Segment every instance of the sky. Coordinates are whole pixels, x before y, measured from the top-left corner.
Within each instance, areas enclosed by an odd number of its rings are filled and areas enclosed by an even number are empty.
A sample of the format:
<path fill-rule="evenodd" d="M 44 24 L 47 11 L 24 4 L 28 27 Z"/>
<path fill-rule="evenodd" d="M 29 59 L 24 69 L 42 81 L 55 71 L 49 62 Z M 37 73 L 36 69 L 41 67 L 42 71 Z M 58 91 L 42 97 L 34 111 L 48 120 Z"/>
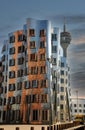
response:
<path fill-rule="evenodd" d="M 68 58 L 71 69 L 71 84 L 72 90 L 74 93 L 75 95 L 75 91 L 78 89 L 79 93 L 78 91 L 80 97 L 84 97 L 85 93 L 85 80 L 84 82 L 85 76 L 85 0 L 0 0 L 0 47 L 1 45 L 0 50 L 1 50 L 3 43 L 3 41 L 7 39 L 8 38 L 8 34 L 11 32 L 22 29 L 24 24 L 26 23 L 26 19 L 28 18 L 45 19 L 50 20 L 58 27 L 62 30 L 64 21 L 64 16 L 66 19 L 66 23 L 67 31 L 71 33 L 72 39 L 71 43 L 68 49 Z"/>

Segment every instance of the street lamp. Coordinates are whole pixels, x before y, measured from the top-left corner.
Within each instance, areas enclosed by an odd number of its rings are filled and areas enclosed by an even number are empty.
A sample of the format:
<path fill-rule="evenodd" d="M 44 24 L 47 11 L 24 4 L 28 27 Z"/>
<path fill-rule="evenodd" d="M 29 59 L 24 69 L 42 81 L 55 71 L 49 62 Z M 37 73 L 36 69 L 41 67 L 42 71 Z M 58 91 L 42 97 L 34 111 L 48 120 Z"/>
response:
<path fill-rule="evenodd" d="M 76 96 L 77 102 L 77 114 L 79 114 L 78 105 L 79 105 L 78 102 L 78 90 L 76 90 L 76 94 L 77 98 Z"/>

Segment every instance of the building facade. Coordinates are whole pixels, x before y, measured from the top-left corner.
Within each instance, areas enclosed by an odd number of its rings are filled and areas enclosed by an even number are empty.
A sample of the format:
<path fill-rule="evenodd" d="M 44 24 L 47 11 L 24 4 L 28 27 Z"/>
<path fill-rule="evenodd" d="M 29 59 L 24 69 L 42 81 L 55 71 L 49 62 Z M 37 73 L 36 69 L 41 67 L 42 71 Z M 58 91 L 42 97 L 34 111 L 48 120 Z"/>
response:
<path fill-rule="evenodd" d="M 0 119 L 1 123 L 18 123 L 39 124 L 49 124 L 55 122 L 57 119 L 56 114 L 57 116 L 57 102 L 56 98 L 57 98 L 56 94 L 57 88 L 57 80 L 56 75 L 57 65 L 56 67 L 57 61 L 57 46 L 59 43 L 59 29 L 55 28 L 52 27 L 51 22 L 50 22 L 46 20 L 41 20 L 27 19 L 27 23 L 24 25 L 23 30 L 20 30 L 9 34 L 9 36 L 8 41 L 6 41 L 3 47 L 2 52 L 2 66 L 4 66 L 3 73 L 3 80 L 2 84 L 3 88 L 3 99 L 1 96 L 1 100 L 3 100 L 3 104 L 0 106 L 2 106 Z"/>
<path fill-rule="evenodd" d="M 68 69 L 65 55 L 63 58 L 63 51 L 60 45 L 60 32 L 59 28 L 55 27 L 53 27 L 50 21 L 46 20 L 37 20 L 28 18 L 25 25 L 24 24 L 23 30 L 16 31 L 8 35 L 8 39 L 7 42 L 6 40 L 2 49 L 2 56 L 1 60 L 3 69 L 2 72 L 3 77 L 3 81 L 1 81 L 1 85 L 3 89 L 0 94 L 0 98 L 2 102 L 0 106 L 0 123 L 22 123 L 36 125 L 34 124 L 39 125 L 52 124 L 58 122 L 66 121 L 69 114 L 68 101 L 68 92 L 67 90 L 69 78 L 68 80 Z"/>

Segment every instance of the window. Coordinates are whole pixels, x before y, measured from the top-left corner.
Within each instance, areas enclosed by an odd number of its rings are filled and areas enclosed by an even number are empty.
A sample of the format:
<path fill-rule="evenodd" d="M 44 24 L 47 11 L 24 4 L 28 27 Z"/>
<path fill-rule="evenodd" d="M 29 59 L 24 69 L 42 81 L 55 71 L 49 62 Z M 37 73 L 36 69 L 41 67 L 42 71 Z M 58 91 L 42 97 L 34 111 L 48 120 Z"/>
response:
<path fill-rule="evenodd" d="M 4 98 L 4 105 L 6 105 L 6 98 Z"/>
<path fill-rule="evenodd" d="M 20 110 L 16 110 L 16 121 L 20 121 Z M 19 128 L 18 126 L 17 128 Z"/>
<path fill-rule="evenodd" d="M 19 35 L 18 36 L 18 42 L 25 41 L 26 41 L 26 36 L 22 34 L 21 34 Z"/>
<path fill-rule="evenodd" d="M 61 75 L 64 75 L 64 71 L 62 69 L 61 71 Z"/>
<path fill-rule="evenodd" d="M 31 103 L 31 95 L 26 95 L 25 98 L 25 103 Z"/>
<path fill-rule="evenodd" d="M 42 120 L 48 120 L 48 111 L 46 110 L 42 110 Z"/>
<path fill-rule="evenodd" d="M 62 94 L 60 97 L 61 100 L 64 100 L 64 96 Z"/>
<path fill-rule="evenodd" d="M 83 110 L 83 113 L 85 113 L 85 110 Z"/>
<path fill-rule="evenodd" d="M 41 66 L 40 69 L 40 73 L 42 74 L 46 73 L 46 67 L 45 66 Z"/>
<path fill-rule="evenodd" d="M 0 96 L 0 107 L 2 104 L 2 98 Z"/>
<path fill-rule="evenodd" d="M 13 121 L 14 119 L 15 111 L 14 110 L 10 110 L 10 121 Z"/>
<path fill-rule="evenodd" d="M 78 105 L 74 104 L 74 108 L 75 107 Z"/>
<path fill-rule="evenodd" d="M 64 92 L 64 87 L 61 87 L 61 92 Z"/>
<path fill-rule="evenodd" d="M 21 90 L 22 88 L 22 82 L 18 82 L 17 85 L 17 90 Z"/>
<path fill-rule="evenodd" d="M 33 49 L 35 48 L 35 41 L 30 41 L 30 48 Z"/>
<path fill-rule="evenodd" d="M 56 53 L 57 51 L 57 46 L 52 46 L 52 53 Z"/>
<path fill-rule="evenodd" d="M 36 103 L 37 101 L 37 95 L 35 94 L 36 95 L 32 95 L 32 103 Z"/>
<path fill-rule="evenodd" d="M 52 41 L 57 41 L 57 34 L 52 34 L 51 37 Z"/>
<path fill-rule="evenodd" d="M 40 83 L 40 87 L 46 87 L 46 80 L 41 80 Z"/>
<path fill-rule="evenodd" d="M 45 48 L 45 41 L 40 41 L 40 48 Z"/>
<path fill-rule="evenodd" d="M 61 83 L 64 83 L 64 79 L 62 77 L 61 79 Z"/>
<path fill-rule="evenodd" d="M 62 103 L 60 106 L 60 109 L 64 109 L 64 107 Z"/>
<path fill-rule="evenodd" d="M 38 72 L 38 68 L 36 67 L 31 67 L 31 74 L 37 74 Z"/>
<path fill-rule="evenodd" d="M 17 96 L 16 97 L 16 104 L 20 104 L 21 100 L 21 96 L 19 95 Z"/>
<path fill-rule="evenodd" d="M 5 57 L 6 58 L 4 54 L 1 58 L 1 61 L 5 61 Z"/>
<path fill-rule="evenodd" d="M 82 107 L 82 104 L 79 104 L 79 107 Z"/>
<path fill-rule="evenodd" d="M 33 54 L 30 54 L 30 61 L 36 61 L 37 60 L 37 56 L 34 52 Z"/>
<path fill-rule="evenodd" d="M 25 68 L 24 73 L 25 76 L 29 74 L 29 69 L 27 68 Z"/>
<path fill-rule="evenodd" d="M 0 87 L 0 94 L 3 93 L 3 87 Z"/>
<path fill-rule="evenodd" d="M 22 77 L 23 75 L 23 70 L 21 69 L 17 71 L 17 77 Z"/>
<path fill-rule="evenodd" d="M 18 49 L 18 53 L 21 53 L 25 51 L 25 47 L 23 46 L 19 46 Z"/>
<path fill-rule="evenodd" d="M 30 130 L 34 130 L 34 126 L 33 128 L 32 126 Z"/>
<path fill-rule="evenodd" d="M 34 29 L 30 29 L 29 32 L 29 36 L 34 37 L 35 35 L 35 30 Z"/>
<path fill-rule="evenodd" d="M 43 60 L 45 60 L 45 54 L 43 53 L 44 54 L 40 54 L 40 58 L 41 62 Z"/>
<path fill-rule="evenodd" d="M 85 108 L 85 103 L 84 106 Z"/>
<path fill-rule="evenodd" d="M 15 89 L 15 84 L 9 84 L 9 91 L 14 91 Z"/>
<path fill-rule="evenodd" d="M 38 110 L 33 110 L 32 114 L 34 122 L 36 120 L 38 120 Z"/>
<path fill-rule="evenodd" d="M 80 114 L 82 111 L 80 108 L 79 110 Z"/>
<path fill-rule="evenodd" d="M 9 74 L 9 78 L 15 78 L 15 71 L 10 71 Z"/>
<path fill-rule="evenodd" d="M 15 104 L 15 97 L 9 97 L 8 100 L 8 104 L 13 105 L 11 104 Z"/>
<path fill-rule="evenodd" d="M 47 94 L 43 94 L 42 96 L 41 94 L 41 102 L 43 103 L 47 103 Z"/>
<path fill-rule="evenodd" d="M 9 53 L 10 55 L 15 54 L 15 47 L 13 47 L 9 49 Z"/>
<path fill-rule="evenodd" d="M 44 128 L 43 126 L 41 130 L 45 130 L 45 126 Z"/>
<path fill-rule="evenodd" d="M 25 81 L 24 84 L 24 88 L 26 89 L 30 88 L 30 81 Z"/>
<path fill-rule="evenodd" d="M 64 116 L 63 113 L 61 114 L 60 115 L 61 120 L 63 120 Z"/>
<path fill-rule="evenodd" d="M 14 43 L 15 41 L 15 36 L 13 35 L 14 36 L 10 36 L 9 39 L 9 43 Z"/>
<path fill-rule="evenodd" d="M 19 127 L 16 127 L 16 130 L 19 130 Z"/>
<path fill-rule="evenodd" d="M 37 87 L 37 80 L 32 80 L 32 87 L 35 88 Z"/>
<path fill-rule="evenodd" d="M 64 63 L 62 61 L 61 63 L 61 67 L 64 67 Z"/>
<path fill-rule="evenodd" d="M 57 64 L 57 62 L 56 58 L 53 58 L 52 60 L 52 64 L 55 65 Z"/>
<path fill-rule="evenodd" d="M 15 64 L 15 59 L 10 59 L 9 62 L 9 66 L 14 66 Z"/>
<path fill-rule="evenodd" d="M 19 58 L 18 59 L 18 65 L 22 65 L 24 63 L 24 59 L 25 58 L 21 57 Z"/>
<path fill-rule="evenodd" d="M 77 109 L 74 110 L 76 114 L 77 110 Z"/>
<path fill-rule="evenodd" d="M 45 30 L 43 29 L 41 30 L 40 31 L 40 37 L 44 37 L 45 35 Z"/>
<path fill-rule="evenodd" d="M 5 94 L 7 91 L 7 87 L 5 87 Z"/>

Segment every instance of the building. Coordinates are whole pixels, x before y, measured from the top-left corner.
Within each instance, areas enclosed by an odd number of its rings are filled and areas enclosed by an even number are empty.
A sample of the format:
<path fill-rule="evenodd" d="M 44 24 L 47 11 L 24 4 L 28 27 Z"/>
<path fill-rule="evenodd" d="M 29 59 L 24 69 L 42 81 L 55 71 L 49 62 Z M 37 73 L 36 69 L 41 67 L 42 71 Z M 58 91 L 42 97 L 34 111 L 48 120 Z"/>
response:
<path fill-rule="evenodd" d="M 57 121 L 57 90 L 57 80 L 56 76 L 57 66 L 57 53 L 58 47 L 57 47 L 60 41 L 59 35 L 59 31 L 56 27 L 52 27 L 51 22 L 46 20 L 41 20 L 27 19 L 27 23 L 24 25 L 23 30 L 20 30 L 9 34 L 9 36 L 8 41 L 5 41 L 2 51 L 2 66 L 4 66 L 3 75 L 3 80 L 2 84 L 3 88 L 3 97 L 5 97 L 0 99 L 3 100 L 4 104 L 2 104 L 3 110 L 1 110 L 1 114 L 0 119 L 1 123 L 18 123 L 39 124 L 51 124 Z"/>
<path fill-rule="evenodd" d="M 69 93 L 70 83 L 70 69 L 68 65 L 67 58 L 67 49 L 71 41 L 71 37 L 70 33 L 66 31 L 66 26 L 64 22 L 63 30 L 64 31 L 60 33 L 60 44 L 63 50 L 63 55 L 62 53 L 59 57 L 59 63 L 57 67 L 58 69 L 58 73 L 57 86 L 58 90 L 57 93 L 58 91 L 57 97 L 57 101 L 58 99 L 57 104 L 58 102 L 57 107 L 57 113 L 58 121 L 63 122 L 61 121 L 66 121 L 70 120 L 70 104 L 69 99 L 70 91 Z"/>
<path fill-rule="evenodd" d="M 84 115 L 85 117 L 85 99 L 83 98 L 71 98 L 71 104 L 72 102 L 71 107 L 71 117 L 72 119 L 76 116 L 74 115 Z"/>
<path fill-rule="evenodd" d="M 13 32 L 8 35 L 8 39 L 4 44 L 2 50 L 2 56 L 1 60 L 3 68 L 2 74 L 3 76 L 3 83 L 2 81 L 3 92 L 1 92 L 0 97 L 3 103 L 0 106 L 0 123 L 13 124 L 27 124 L 31 125 L 29 129 L 33 130 L 34 129 L 33 125 L 48 125 L 45 127 L 49 130 L 50 125 L 52 125 L 58 122 L 66 121 L 68 117 L 69 114 L 68 91 L 67 89 L 69 85 L 69 70 L 68 72 L 69 67 L 67 65 L 66 59 L 66 55 L 63 56 L 63 51 L 60 45 L 60 32 L 59 28 L 53 26 L 50 21 L 46 20 L 37 20 L 29 18 L 28 18 L 25 25 L 24 25 L 22 30 L 20 30 Z M 65 36 L 67 37 L 67 32 L 64 32 Z M 65 54 L 67 53 L 64 50 Z M 32 125 L 33 129 L 31 129 Z M 44 130 L 43 127 L 42 130 Z M 61 37 L 62 39 L 62 34 Z"/>

